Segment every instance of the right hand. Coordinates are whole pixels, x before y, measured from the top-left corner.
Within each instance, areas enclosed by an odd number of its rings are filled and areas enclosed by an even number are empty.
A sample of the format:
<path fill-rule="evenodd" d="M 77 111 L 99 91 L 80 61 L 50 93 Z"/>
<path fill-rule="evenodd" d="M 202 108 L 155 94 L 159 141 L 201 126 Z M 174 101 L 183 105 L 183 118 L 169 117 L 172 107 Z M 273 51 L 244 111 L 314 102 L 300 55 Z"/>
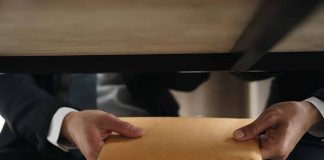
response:
<path fill-rule="evenodd" d="M 238 141 L 244 141 L 258 138 L 260 146 L 262 158 L 264 159 L 279 160 L 285 160 L 293 150 L 297 143 L 308 130 L 313 126 L 320 123 L 323 123 L 323 118 L 320 112 L 311 103 L 303 101 L 297 102 L 289 101 L 291 102 L 286 102 L 278 103 L 265 110 L 254 122 L 237 130 L 233 133 L 234 139 Z"/>
<path fill-rule="evenodd" d="M 96 160 L 107 138 L 114 132 L 118 133 L 123 136 L 131 138 L 135 138 L 143 136 L 145 132 L 143 129 L 134 126 L 126 122 L 122 121 L 118 119 L 113 115 L 102 111 L 96 110 L 86 110 L 79 112 L 71 112 L 64 118 L 61 131 L 61 135 L 74 145 L 76 145 L 87 160 Z"/>

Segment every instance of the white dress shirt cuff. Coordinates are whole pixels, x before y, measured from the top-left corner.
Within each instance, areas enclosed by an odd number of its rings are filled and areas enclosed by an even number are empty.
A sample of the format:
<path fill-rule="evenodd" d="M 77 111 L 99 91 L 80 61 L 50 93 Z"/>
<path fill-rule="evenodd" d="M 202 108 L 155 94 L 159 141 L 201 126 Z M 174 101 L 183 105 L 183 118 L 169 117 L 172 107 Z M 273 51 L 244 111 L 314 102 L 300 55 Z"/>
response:
<path fill-rule="evenodd" d="M 315 97 L 312 97 L 305 100 L 306 101 L 310 103 L 316 107 L 317 109 L 321 114 L 324 119 L 324 101 L 319 99 Z M 324 136 L 324 123 L 320 123 L 322 124 L 318 124 L 312 127 L 308 132 L 309 133 L 314 136 L 317 137 L 323 138 Z"/>
<path fill-rule="evenodd" d="M 67 107 L 63 107 L 58 109 L 52 118 L 48 134 L 47 139 L 50 143 L 68 153 L 69 149 L 75 149 L 76 147 L 71 145 L 61 144 L 57 141 L 59 141 L 62 124 L 65 117 L 67 115 L 72 112 L 78 112 L 78 111 L 72 108 Z"/>

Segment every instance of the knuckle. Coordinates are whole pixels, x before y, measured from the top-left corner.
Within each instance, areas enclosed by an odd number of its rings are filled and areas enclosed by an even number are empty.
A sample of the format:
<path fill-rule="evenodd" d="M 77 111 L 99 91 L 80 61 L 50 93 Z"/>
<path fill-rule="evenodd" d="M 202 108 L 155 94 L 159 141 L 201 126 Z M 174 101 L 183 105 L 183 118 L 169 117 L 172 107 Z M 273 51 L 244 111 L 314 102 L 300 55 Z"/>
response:
<path fill-rule="evenodd" d="M 116 116 L 110 113 L 106 113 L 106 116 L 110 118 L 116 118 Z"/>
<path fill-rule="evenodd" d="M 277 107 L 278 108 L 273 108 L 271 112 L 271 114 L 268 114 L 273 117 L 277 117 L 283 114 L 283 112 L 281 108 Z"/>
<path fill-rule="evenodd" d="M 282 108 L 276 108 L 275 110 L 275 114 L 276 116 L 280 116 L 283 115 L 283 111 L 284 112 Z"/>
<path fill-rule="evenodd" d="M 290 102 L 285 102 L 290 106 L 299 106 L 301 104 L 299 102 L 295 101 L 288 101 Z"/>
<path fill-rule="evenodd" d="M 273 109 L 269 111 L 265 116 L 264 114 L 264 120 L 265 124 L 270 125 L 276 123 L 279 118 L 280 120 L 280 118 L 282 115 L 283 114 L 281 109 L 275 108 L 277 109 Z"/>
<path fill-rule="evenodd" d="M 108 113 L 106 113 L 101 116 L 101 121 L 104 122 L 109 122 L 115 119 L 116 117 L 112 114 Z"/>
<path fill-rule="evenodd" d="M 275 123 L 276 122 L 278 118 L 278 114 L 272 114 L 268 116 L 268 118 L 267 116 L 265 120 L 265 124 L 268 126 Z"/>

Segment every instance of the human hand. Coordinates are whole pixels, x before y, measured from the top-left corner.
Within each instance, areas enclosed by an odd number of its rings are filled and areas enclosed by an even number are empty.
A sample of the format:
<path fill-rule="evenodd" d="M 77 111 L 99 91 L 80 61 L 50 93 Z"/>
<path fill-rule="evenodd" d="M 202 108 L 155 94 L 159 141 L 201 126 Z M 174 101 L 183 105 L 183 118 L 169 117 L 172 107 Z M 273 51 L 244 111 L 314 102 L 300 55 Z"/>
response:
<path fill-rule="evenodd" d="M 261 150 L 262 157 L 263 159 L 280 160 L 285 160 L 289 155 L 303 135 L 313 126 L 318 123 L 322 121 L 323 119 L 319 111 L 310 103 L 304 101 L 300 102 L 285 102 L 276 104 L 265 110 L 254 122 L 235 131 L 233 134 L 234 139 L 238 141 L 243 141 L 258 138 Z"/>
<path fill-rule="evenodd" d="M 131 138 L 135 138 L 143 136 L 145 131 L 126 122 L 122 121 L 118 119 L 113 115 L 102 111 L 96 110 L 86 110 L 79 112 L 71 112 L 64 118 L 61 131 L 61 135 L 65 138 L 70 142 L 76 145 L 87 160 L 96 160 L 104 144 L 106 139 L 114 132 L 121 134 L 123 136 Z"/>

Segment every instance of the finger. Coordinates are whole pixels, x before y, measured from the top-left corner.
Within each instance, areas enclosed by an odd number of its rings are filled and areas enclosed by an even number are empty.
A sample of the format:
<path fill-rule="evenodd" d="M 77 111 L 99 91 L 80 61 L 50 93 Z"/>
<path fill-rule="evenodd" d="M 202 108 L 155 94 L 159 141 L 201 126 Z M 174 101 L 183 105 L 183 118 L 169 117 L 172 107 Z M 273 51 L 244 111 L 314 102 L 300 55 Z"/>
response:
<path fill-rule="evenodd" d="M 279 142 L 275 140 L 274 139 L 274 138 L 268 135 L 264 134 L 263 134 L 259 136 L 259 140 L 260 144 L 262 158 L 264 159 L 279 160 L 283 160 L 287 159 L 288 156 L 291 151 L 289 151 L 289 147 L 288 147 L 280 141 Z"/>
<path fill-rule="evenodd" d="M 110 121 L 108 122 L 107 123 L 108 126 L 107 126 L 109 130 L 113 131 L 122 135 L 123 136 L 133 138 L 135 138 L 143 136 L 145 133 L 145 131 L 141 128 L 135 126 L 127 122 L 119 120 L 119 119 L 112 117 L 110 117 Z"/>
<path fill-rule="evenodd" d="M 239 129 L 235 131 L 234 131 L 233 135 L 234 139 L 239 140 L 237 141 L 247 140 L 255 138 L 260 134 L 266 130 L 266 129 L 276 125 L 279 119 L 275 114 L 270 114 L 272 113 L 265 112 L 265 113 L 260 116 L 260 117 L 250 124 Z"/>
<path fill-rule="evenodd" d="M 270 141 L 268 136 L 265 134 L 263 134 L 259 136 L 259 143 L 261 150 L 261 154 L 263 159 L 270 159 L 272 156 L 270 150 L 272 148 L 269 148 L 270 142 L 268 141 Z"/>

